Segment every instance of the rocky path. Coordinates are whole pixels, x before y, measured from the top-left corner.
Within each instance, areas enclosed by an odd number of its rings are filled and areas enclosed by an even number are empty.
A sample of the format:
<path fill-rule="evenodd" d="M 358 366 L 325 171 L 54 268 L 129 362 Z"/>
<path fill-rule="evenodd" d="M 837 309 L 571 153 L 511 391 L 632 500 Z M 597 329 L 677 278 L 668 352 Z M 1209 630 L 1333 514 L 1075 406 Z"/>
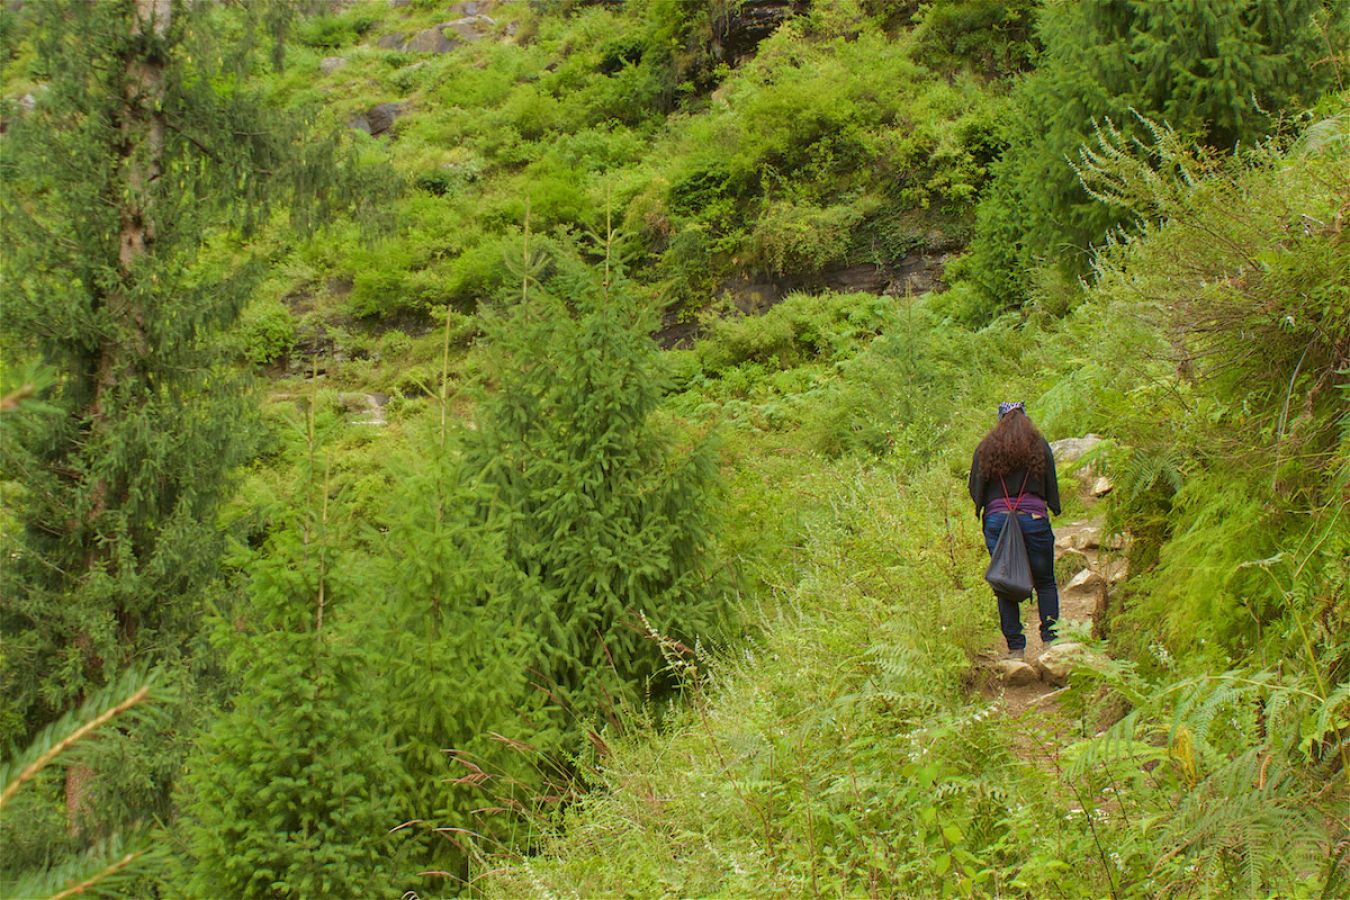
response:
<path fill-rule="evenodd" d="M 1088 632 L 1097 637 L 1112 587 L 1127 575 L 1123 538 L 1105 535 L 1100 515 L 1056 526 L 1056 569 L 1060 574 L 1060 639 L 1048 649 L 1043 647 L 1036 625 L 1035 600 L 1023 605 L 1023 623 L 1028 639 L 1025 661 L 1005 660 L 1006 649 L 1001 637 L 983 653 L 979 665 L 984 674 L 983 693 L 997 704 L 1000 716 L 1009 722 L 1015 750 L 1026 760 L 1047 767 L 1057 766 L 1058 749 L 1068 742 L 1077 723 L 1060 714 L 1057 698 L 1073 666 L 1094 652 L 1087 645 L 1064 636 Z"/>

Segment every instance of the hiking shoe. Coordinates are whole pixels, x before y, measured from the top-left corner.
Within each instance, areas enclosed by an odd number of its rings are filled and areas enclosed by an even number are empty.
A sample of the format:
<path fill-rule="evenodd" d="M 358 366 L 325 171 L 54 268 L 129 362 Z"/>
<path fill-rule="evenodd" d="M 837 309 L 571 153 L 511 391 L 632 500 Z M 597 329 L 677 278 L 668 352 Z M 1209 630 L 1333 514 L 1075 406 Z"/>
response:
<path fill-rule="evenodd" d="M 1014 650 L 1009 650 L 1006 658 L 1016 660 L 1025 660 L 1025 649 L 1016 649 Z"/>

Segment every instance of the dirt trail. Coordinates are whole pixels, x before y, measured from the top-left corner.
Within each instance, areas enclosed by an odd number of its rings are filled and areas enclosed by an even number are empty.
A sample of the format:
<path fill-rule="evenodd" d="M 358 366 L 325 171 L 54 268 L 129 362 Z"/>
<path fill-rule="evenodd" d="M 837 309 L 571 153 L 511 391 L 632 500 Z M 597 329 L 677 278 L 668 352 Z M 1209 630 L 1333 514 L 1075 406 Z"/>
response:
<path fill-rule="evenodd" d="M 1084 727 L 1076 719 L 1062 715 L 1056 698 L 1062 688 L 1050 681 L 1038 679 L 1024 684 L 1009 684 L 1000 675 L 997 662 L 1006 656 L 1006 647 L 1001 637 L 984 651 L 978 664 L 983 674 L 982 693 L 999 706 L 999 715 L 1011 723 L 1016 753 L 1028 761 L 1049 768 L 1057 766 L 1058 749 L 1072 739 L 1071 731 Z M 1087 517 L 1055 527 L 1055 557 L 1057 562 L 1067 553 L 1079 553 L 1086 559 L 1086 568 L 1081 576 L 1060 581 L 1060 644 L 1064 643 L 1065 626 L 1075 622 L 1085 629 L 1091 628 L 1098 611 L 1098 603 L 1109 589 L 1109 584 L 1123 576 L 1122 563 L 1112 551 L 1104 547 L 1102 517 L 1090 511 Z M 1044 650 L 1038 631 L 1035 599 L 1022 606 L 1023 626 L 1027 635 L 1026 662 L 1033 663 Z"/>

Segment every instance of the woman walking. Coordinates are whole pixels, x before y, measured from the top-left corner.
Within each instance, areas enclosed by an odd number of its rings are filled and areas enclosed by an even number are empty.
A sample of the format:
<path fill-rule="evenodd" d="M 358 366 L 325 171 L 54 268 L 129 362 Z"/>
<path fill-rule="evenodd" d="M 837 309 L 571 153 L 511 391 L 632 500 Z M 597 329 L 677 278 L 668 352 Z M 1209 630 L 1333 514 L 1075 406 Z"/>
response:
<path fill-rule="evenodd" d="M 983 516 L 983 533 L 991 555 L 1008 514 L 1018 515 L 1028 554 L 1038 606 L 1042 643 L 1047 646 L 1056 639 L 1055 625 L 1059 614 L 1059 601 L 1054 572 L 1054 537 L 1048 516 L 1061 511 L 1053 451 L 1026 414 L 1023 402 L 1000 403 L 997 423 L 976 447 L 969 478 L 969 489 L 977 517 Z M 1011 658 L 1024 658 L 1026 641 L 1021 622 L 1019 602 L 996 594 L 1002 631 Z"/>

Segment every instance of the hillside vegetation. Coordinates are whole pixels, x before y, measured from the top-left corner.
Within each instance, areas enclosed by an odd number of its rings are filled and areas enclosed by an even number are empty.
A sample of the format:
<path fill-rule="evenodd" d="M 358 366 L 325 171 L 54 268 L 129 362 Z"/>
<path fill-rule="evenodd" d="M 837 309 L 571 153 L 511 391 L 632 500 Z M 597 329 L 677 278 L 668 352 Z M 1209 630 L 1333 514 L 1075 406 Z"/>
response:
<path fill-rule="evenodd" d="M 0 371 L 4 791 L 0 888 L 6 895 L 250 896 L 1340 896 L 1350 889 L 1350 178 L 1347 7 L 1333 2 L 935 0 L 526 2 L 422 0 L 226 4 L 32 1 L 0 8 L 3 367 Z M 1060 465 L 1065 522 L 1099 520 L 1112 581 L 1061 634 L 1083 647 L 1064 683 L 1021 699 L 994 674 L 1002 646 L 964 478 L 1000 401 L 1018 398 L 1048 439 L 1101 436 L 1087 457 Z"/>

